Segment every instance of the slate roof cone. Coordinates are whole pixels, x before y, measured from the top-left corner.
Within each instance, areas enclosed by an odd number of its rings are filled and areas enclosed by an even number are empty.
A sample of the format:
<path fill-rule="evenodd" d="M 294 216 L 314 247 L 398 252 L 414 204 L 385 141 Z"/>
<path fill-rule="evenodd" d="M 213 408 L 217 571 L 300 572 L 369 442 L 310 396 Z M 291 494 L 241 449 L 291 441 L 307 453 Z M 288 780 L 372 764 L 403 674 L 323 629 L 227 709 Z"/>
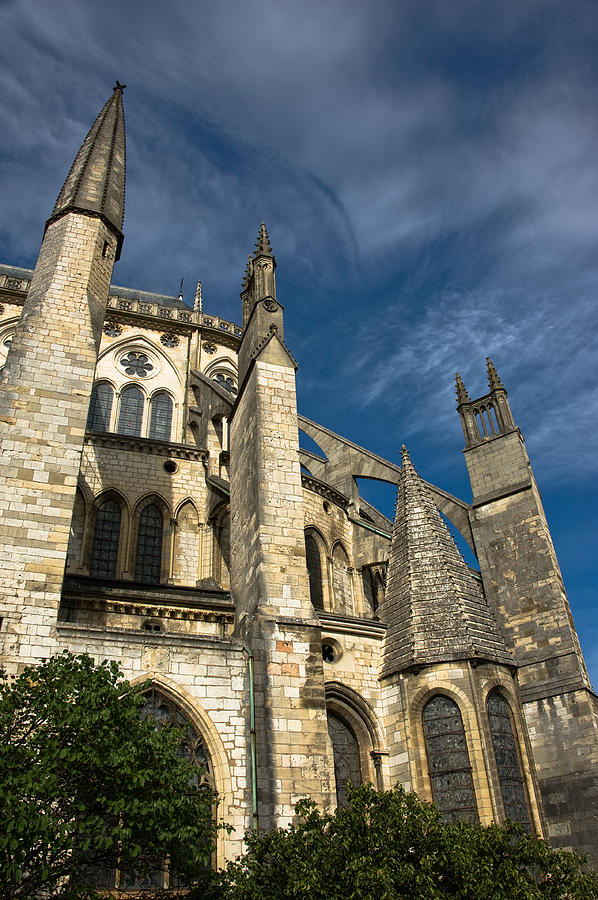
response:
<path fill-rule="evenodd" d="M 458 407 L 463 403 L 471 402 L 467 391 L 459 373 L 455 374 L 457 402 Z"/>
<path fill-rule="evenodd" d="M 58 197 L 48 224 L 71 211 L 81 211 L 100 216 L 118 237 L 117 260 L 122 246 L 125 196 L 126 138 L 122 93 L 125 87 L 117 81 L 112 93 L 97 117 L 77 154 Z"/>
<path fill-rule="evenodd" d="M 506 649 L 493 613 L 486 602 L 481 584 L 468 568 L 442 518 L 427 487 L 415 470 L 407 450 L 403 446 L 396 514 L 391 543 L 386 595 L 383 608 L 387 629 L 384 649 L 383 676 L 412 667 L 454 660 L 483 659 L 512 665 L 512 658 Z"/>
<path fill-rule="evenodd" d="M 490 391 L 497 389 L 504 389 L 504 385 L 503 385 L 494 365 L 489 357 L 486 357 L 486 361 L 488 374 L 488 382 Z"/>
<path fill-rule="evenodd" d="M 260 228 L 257 241 L 256 243 L 255 258 L 262 256 L 272 256 L 272 249 L 265 223 L 261 222 Z"/>

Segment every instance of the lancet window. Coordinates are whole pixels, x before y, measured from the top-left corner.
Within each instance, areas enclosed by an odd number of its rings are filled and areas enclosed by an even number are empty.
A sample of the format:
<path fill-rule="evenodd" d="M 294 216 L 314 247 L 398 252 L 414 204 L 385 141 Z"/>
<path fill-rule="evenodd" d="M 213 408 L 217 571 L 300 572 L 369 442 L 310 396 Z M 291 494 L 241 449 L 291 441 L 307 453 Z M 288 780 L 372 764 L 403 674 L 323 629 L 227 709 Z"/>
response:
<path fill-rule="evenodd" d="M 320 552 L 316 538 L 311 534 L 307 533 L 305 536 L 306 561 L 309 579 L 310 597 L 313 606 L 317 609 L 324 610 L 321 557 Z"/>
<path fill-rule="evenodd" d="M 160 440 L 169 441 L 171 437 L 171 431 L 173 411 L 173 403 L 169 394 L 164 391 L 161 391 L 154 395 L 151 401 L 150 421 L 148 437 Z"/>
<path fill-rule="evenodd" d="M 106 382 L 101 382 L 95 385 L 91 396 L 87 424 L 87 429 L 92 431 L 101 432 L 107 432 L 110 428 L 110 424 L 114 393 L 111 385 Z"/>
<path fill-rule="evenodd" d="M 121 508 L 114 499 L 107 499 L 98 508 L 96 516 L 90 564 L 90 575 L 99 577 L 112 578 L 116 577 L 121 521 Z"/>
<path fill-rule="evenodd" d="M 351 781 L 354 786 L 358 786 L 362 782 L 361 772 L 360 755 L 358 742 L 353 731 L 345 721 L 329 711 L 328 716 L 328 730 L 333 749 L 336 789 L 336 800 L 339 807 L 347 806 L 347 782 Z"/>
<path fill-rule="evenodd" d="M 136 436 L 140 436 L 142 427 L 144 404 L 144 394 L 140 389 L 134 386 L 129 386 L 122 391 L 117 430 L 119 434 Z"/>
<path fill-rule="evenodd" d="M 467 743 L 460 710 L 456 703 L 447 696 L 438 695 L 428 702 L 424 708 L 423 721 L 426 749 L 434 802 L 440 810 L 443 820 L 448 822 L 457 820 L 475 822 L 479 820 Z"/>
<path fill-rule="evenodd" d="M 512 724 L 511 715 L 508 705 L 502 696 L 497 693 L 492 693 L 487 700 L 487 711 L 504 808 L 505 816 L 522 825 L 526 830 L 530 830 L 530 821 L 523 780 Z"/>
<path fill-rule="evenodd" d="M 163 517 L 159 508 L 153 503 L 144 507 L 139 516 L 135 571 L 135 581 L 156 584 L 160 584 L 162 553 L 163 527 Z"/>

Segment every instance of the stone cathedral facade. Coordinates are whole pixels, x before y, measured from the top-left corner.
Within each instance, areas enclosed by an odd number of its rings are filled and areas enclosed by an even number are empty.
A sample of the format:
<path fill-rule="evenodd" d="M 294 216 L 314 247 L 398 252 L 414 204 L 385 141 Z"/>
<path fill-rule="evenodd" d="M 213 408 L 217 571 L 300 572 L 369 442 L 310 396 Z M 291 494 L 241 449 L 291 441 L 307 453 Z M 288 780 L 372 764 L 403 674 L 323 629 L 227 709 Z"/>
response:
<path fill-rule="evenodd" d="M 151 701 L 162 714 L 190 722 L 207 772 L 220 797 L 220 814 L 236 830 L 219 838 L 218 863 L 240 852 L 245 827 L 286 825 L 299 798 L 310 795 L 326 809 L 344 801 L 347 779 L 387 788 L 398 783 L 437 803 L 445 816 L 489 823 L 511 817 L 558 845 L 588 852 L 596 865 L 598 704 L 587 675 L 536 482 L 502 382 L 488 359 L 488 393 L 472 400 L 457 376 L 457 399 L 473 499 L 467 503 L 422 480 L 404 448 L 401 463 L 387 461 L 297 413 L 294 358 L 285 341 L 283 307 L 276 293 L 274 255 L 263 223 L 243 278 L 239 326 L 203 309 L 199 288 L 193 308 L 179 299 L 110 285 L 123 240 L 125 133 L 121 86 L 117 84 L 76 156 L 46 227 L 35 271 L 0 266 L 0 555 L 0 646 L 3 664 L 12 673 L 64 649 L 118 661 L 131 682 L 152 680 Z M 358 495 L 358 476 L 399 484 L 394 524 Z M 479 560 L 479 572 L 465 565 L 442 516 L 459 530 Z M 299 449 L 298 429 L 317 442 L 322 454 Z"/>

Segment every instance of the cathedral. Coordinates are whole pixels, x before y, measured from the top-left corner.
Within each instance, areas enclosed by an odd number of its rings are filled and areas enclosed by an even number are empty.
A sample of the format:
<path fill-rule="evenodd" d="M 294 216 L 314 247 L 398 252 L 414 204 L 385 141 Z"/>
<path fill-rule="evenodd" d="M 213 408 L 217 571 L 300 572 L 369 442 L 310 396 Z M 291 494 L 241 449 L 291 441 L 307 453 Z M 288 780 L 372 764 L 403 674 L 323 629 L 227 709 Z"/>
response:
<path fill-rule="evenodd" d="M 587 853 L 598 866 L 598 703 L 588 677 L 534 475 L 500 375 L 487 359 L 488 393 L 472 399 L 458 375 L 455 427 L 461 422 L 473 499 L 466 502 L 425 481 L 404 446 L 401 460 L 386 460 L 297 412 L 294 360 L 284 336 L 284 308 L 275 288 L 276 259 L 263 222 L 243 277 L 238 325 L 203 309 L 200 285 L 192 307 L 179 298 L 113 286 L 112 273 L 123 244 L 125 153 L 123 87 L 117 83 L 76 156 L 45 227 L 35 270 L 0 265 L 0 545 L 0 651 L 3 667 L 12 673 L 64 650 L 117 661 L 131 683 L 152 682 L 147 701 L 161 717 L 185 723 L 195 742 L 195 757 L 220 798 L 219 814 L 234 830 L 219 835 L 217 865 L 241 852 L 244 830 L 288 825 L 298 799 L 311 796 L 327 811 L 346 802 L 346 782 L 370 782 L 382 790 L 398 784 L 437 804 L 446 821 L 503 822 L 508 816 L 555 845 Z M 359 496 L 357 478 L 371 478 L 399 485 L 394 523 Z M 445 520 L 460 533 L 478 559 L 478 569 L 465 564 Z M 315 453 L 299 447 L 300 430 L 321 450 Z M 156 886 L 167 886 L 167 873 L 157 874 Z"/>

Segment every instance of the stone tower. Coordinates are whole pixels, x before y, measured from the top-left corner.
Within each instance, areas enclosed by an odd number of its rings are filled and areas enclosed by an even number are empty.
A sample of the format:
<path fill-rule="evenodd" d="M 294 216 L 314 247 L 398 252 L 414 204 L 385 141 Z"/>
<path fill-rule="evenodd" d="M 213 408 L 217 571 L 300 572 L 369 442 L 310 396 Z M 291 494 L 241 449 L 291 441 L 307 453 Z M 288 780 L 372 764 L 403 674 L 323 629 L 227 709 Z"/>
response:
<path fill-rule="evenodd" d="M 295 375 L 296 363 L 284 344 L 283 309 L 276 297 L 274 277 L 275 262 L 265 226 L 262 222 L 254 256 L 248 267 L 242 293 L 245 329 L 239 352 L 239 395 L 231 420 L 231 592 L 236 602 L 236 635 L 246 641 L 253 652 L 260 700 L 256 716 L 260 826 L 271 827 L 291 821 L 298 798 L 309 795 L 328 806 L 333 776 L 329 757 L 320 626 L 311 602 L 305 552 L 304 519 L 298 438 Z"/>
<path fill-rule="evenodd" d="M 0 589 L 6 620 L 3 630 L 5 664 L 11 667 L 50 655 L 55 649 L 55 628 L 90 396 L 113 267 L 121 249 L 125 186 L 125 128 L 122 98 L 123 87 L 119 82 L 95 121 L 73 163 L 46 227 L 35 271 L 1 379 L 0 396 L 1 481 L 0 486 L 0 552 L 3 562 Z"/>
<path fill-rule="evenodd" d="M 457 402 L 466 442 L 464 451 L 473 493 L 470 520 L 486 595 L 499 613 L 502 631 L 513 656 L 522 704 L 529 733 L 538 784 L 541 793 L 549 838 L 557 845 L 573 846 L 581 852 L 594 854 L 598 822 L 595 803 L 598 792 L 598 706 L 587 673 L 543 507 L 522 436 L 513 419 L 505 389 L 490 358 L 487 362 L 489 393 L 472 401 L 457 374 Z"/>

